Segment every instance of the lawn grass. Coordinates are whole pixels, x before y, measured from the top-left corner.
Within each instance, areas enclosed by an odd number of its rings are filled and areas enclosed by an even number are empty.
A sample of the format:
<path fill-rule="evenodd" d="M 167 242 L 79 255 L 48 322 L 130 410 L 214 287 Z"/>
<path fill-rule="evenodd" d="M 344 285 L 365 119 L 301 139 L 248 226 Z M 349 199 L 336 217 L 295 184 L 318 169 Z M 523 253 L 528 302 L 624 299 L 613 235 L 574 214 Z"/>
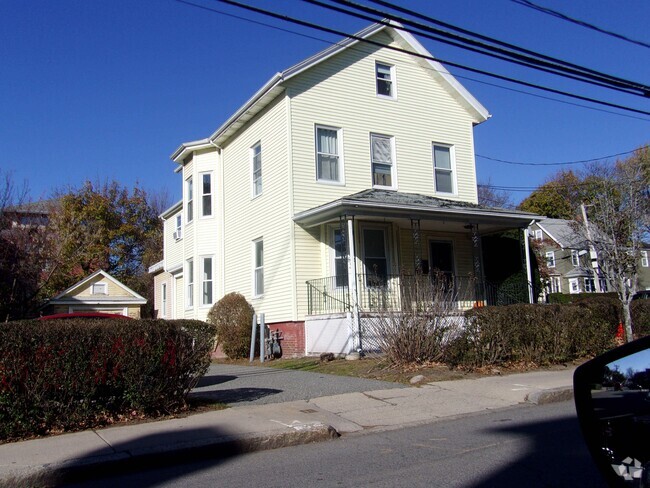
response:
<path fill-rule="evenodd" d="M 216 360 L 220 363 L 262 366 L 283 369 L 355 377 L 408 384 L 413 376 L 420 375 L 424 377 L 423 383 L 437 381 L 442 381 L 484 376 L 479 373 L 472 373 L 450 368 L 444 364 L 433 363 L 403 367 L 392 365 L 382 358 L 376 357 L 367 357 L 357 360 L 346 360 L 341 358 L 330 361 L 322 361 L 318 358 L 313 357 L 272 359 L 261 364 L 257 358 L 252 364 L 247 360 Z"/>

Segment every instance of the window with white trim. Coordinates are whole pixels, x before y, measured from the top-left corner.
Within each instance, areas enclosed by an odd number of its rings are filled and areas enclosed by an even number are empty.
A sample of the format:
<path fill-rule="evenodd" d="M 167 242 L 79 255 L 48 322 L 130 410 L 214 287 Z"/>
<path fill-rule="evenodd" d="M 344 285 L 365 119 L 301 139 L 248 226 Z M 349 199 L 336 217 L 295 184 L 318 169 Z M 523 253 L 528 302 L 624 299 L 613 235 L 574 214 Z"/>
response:
<path fill-rule="evenodd" d="M 262 152 L 261 143 L 259 142 L 251 148 L 251 169 L 252 195 L 253 197 L 257 196 L 262 193 Z"/>
<path fill-rule="evenodd" d="M 592 293 L 596 291 L 595 285 L 594 278 L 585 277 L 584 280 L 584 288 L 585 292 L 587 292 Z"/>
<path fill-rule="evenodd" d="M 212 216 L 212 174 L 209 172 L 205 173 L 201 173 L 201 217 L 208 217 Z"/>
<path fill-rule="evenodd" d="M 550 285 L 551 293 L 561 293 L 561 277 L 559 276 L 551 276 L 550 279 Z"/>
<path fill-rule="evenodd" d="M 571 278 L 569 279 L 569 283 L 570 293 L 573 294 L 579 293 L 581 292 L 579 279 L 577 278 Z"/>
<path fill-rule="evenodd" d="M 201 260 L 202 269 L 201 276 L 201 305 L 211 305 L 213 302 L 213 259 L 210 255 L 209 257 L 202 257 Z"/>
<path fill-rule="evenodd" d="M 641 256 L 641 266 L 644 267 L 649 267 L 649 264 L 648 251 L 642 251 L 640 252 Z"/>
<path fill-rule="evenodd" d="M 174 239 L 178 240 L 182 238 L 182 214 L 180 213 L 176 215 L 175 220 L 175 231 L 173 235 Z"/>
<path fill-rule="evenodd" d="M 578 267 L 580 263 L 579 255 L 579 251 L 577 250 L 571 250 L 571 260 L 572 264 L 574 267 Z"/>
<path fill-rule="evenodd" d="M 608 291 L 607 280 L 604 278 L 599 278 L 599 283 L 601 292 L 605 293 Z"/>
<path fill-rule="evenodd" d="M 166 317 L 167 303 L 167 283 L 162 283 L 161 286 L 161 302 L 160 317 L 162 318 Z"/>
<path fill-rule="evenodd" d="M 537 229 L 535 230 L 534 231 L 534 239 L 539 241 L 543 240 L 542 230 L 541 229 Z"/>
<path fill-rule="evenodd" d="M 395 67 L 384 63 L 376 62 L 375 64 L 376 92 L 378 96 L 391 98 L 395 98 Z"/>
<path fill-rule="evenodd" d="M 193 186 L 193 177 L 190 176 L 186 181 L 186 203 L 187 215 L 186 220 L 188 224 L 193 220 L 193 195 L 194 191 Z"/>
<path fill-rule="evenodd" d="M 186 290 L 186 308 L 193 308 L 194 288 L 194 264 L 192 259 L 188 259 L 186 263 L 186 273 L 185 273 L 187 281 Z"/>
<path fill-rule="evenodd" d="M 434 171 L 434 175 L 435 191 L 443 193 L 454 193 L 453 154 L 452 147 L 433 143 L 432 147 Z"/>
<path fill-rule="evenodd" d="M 261 297 L 264 293 L 264 269 L 263 246 L 263 242 L 262 238 L 257 240 L 253 241 L 253 293 L 255 297 Z"/>
<path fill-rule="evenodd" d="M 372 181 L 373 187 L 384 188 L 394 188 L 396 183 L 395 179 L 394 148 L 394 138 L 390 136 L 371 134 L 371 155 Z"/>
<path fill-rule="evenodd" d="M 340 129 L 330 127 L 316 126 L 316 176 L 318 181 L 342 183 L 343 179 L 343 173 L 341 153 L 341 144 Z"/>
<path fill-rule="evenodd" d="M 546 260 L 546 264 L 548 268 L 555 268 L 555 263 L 556 265 L 555 259 L 555 255 L 554 251 L 549 251 L 545 253 Z"/>
<path fill-rule="evenodd" d="M 92 289 L 91 293 L 94 295 L 107 295 L 107 284 L 105 283 L 94 283 L 96 284 L 92 284 L 91 291 Z"/>

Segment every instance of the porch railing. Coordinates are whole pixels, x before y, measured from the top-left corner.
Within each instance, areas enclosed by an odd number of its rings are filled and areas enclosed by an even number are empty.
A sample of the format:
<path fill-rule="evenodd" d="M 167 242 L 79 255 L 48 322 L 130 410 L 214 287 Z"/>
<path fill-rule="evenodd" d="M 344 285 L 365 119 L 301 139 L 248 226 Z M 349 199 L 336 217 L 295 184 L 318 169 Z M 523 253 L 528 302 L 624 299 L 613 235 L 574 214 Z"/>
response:
<path fill-rule="evenodd" d="M 447 294 L 453 303 L 453 309 L 464 310 L 480 305 L 504 305 L 528 302 L 528 291 L 530 284 L 524 279 L 498 283 L 477 280 L 468 276 L 455 276 L 449 278 L 446 286 L 454 287 Z M 373 275 L 359 274 L 357 288 L 359 305 L 362 310 L 370 312 L 376 311 L 401 310 L 403 297 L 412 295 L 412 288 L 423 278 L 410 275 Z M 308 314 L 313 315 L 347 312 L 351 310 L 351 299 L 348 286 L 341 286 L 341 277 L 328 277 L 307 281 L 308 301 Z"/>

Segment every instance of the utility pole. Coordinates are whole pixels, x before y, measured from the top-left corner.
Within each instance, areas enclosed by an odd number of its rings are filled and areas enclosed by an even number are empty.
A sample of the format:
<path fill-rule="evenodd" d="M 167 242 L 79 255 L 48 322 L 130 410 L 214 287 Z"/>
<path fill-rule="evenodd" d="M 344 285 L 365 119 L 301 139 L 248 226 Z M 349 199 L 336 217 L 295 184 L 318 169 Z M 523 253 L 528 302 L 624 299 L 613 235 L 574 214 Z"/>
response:
<path fill-rule="evenodd" d="M 585 203 L 581 203 L 581 209 L 584 223 L 589 244 L 590 257 L 592 268 L 594 269 L 595 277 L 594 283 L 596 292 L 600 293 L 602 290 L 600 284 L 600 276 L 598 263 L 596 250 L 592 244 L 592 238 L 587 216 L 586 207 Z"/>

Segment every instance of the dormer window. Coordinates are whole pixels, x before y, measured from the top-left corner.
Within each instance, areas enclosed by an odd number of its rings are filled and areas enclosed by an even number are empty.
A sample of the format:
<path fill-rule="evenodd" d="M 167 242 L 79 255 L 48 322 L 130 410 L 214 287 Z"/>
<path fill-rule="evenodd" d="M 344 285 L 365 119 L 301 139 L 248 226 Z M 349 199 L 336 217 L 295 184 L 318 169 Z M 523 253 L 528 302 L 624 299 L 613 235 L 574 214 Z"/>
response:
<path fill-rule="evenodd" d="M 107 284 L 105 283 L 96 283 L 92 285 L 91 291 L 93 295 L 107 295 Z"/>
<path fill-rule="evenodd" d="M 377 62 L 375 66 L 376 78 L 376 91 L 378 96 L 391 98 L 395 98 L 395 70 L 394 66 Z"/>

